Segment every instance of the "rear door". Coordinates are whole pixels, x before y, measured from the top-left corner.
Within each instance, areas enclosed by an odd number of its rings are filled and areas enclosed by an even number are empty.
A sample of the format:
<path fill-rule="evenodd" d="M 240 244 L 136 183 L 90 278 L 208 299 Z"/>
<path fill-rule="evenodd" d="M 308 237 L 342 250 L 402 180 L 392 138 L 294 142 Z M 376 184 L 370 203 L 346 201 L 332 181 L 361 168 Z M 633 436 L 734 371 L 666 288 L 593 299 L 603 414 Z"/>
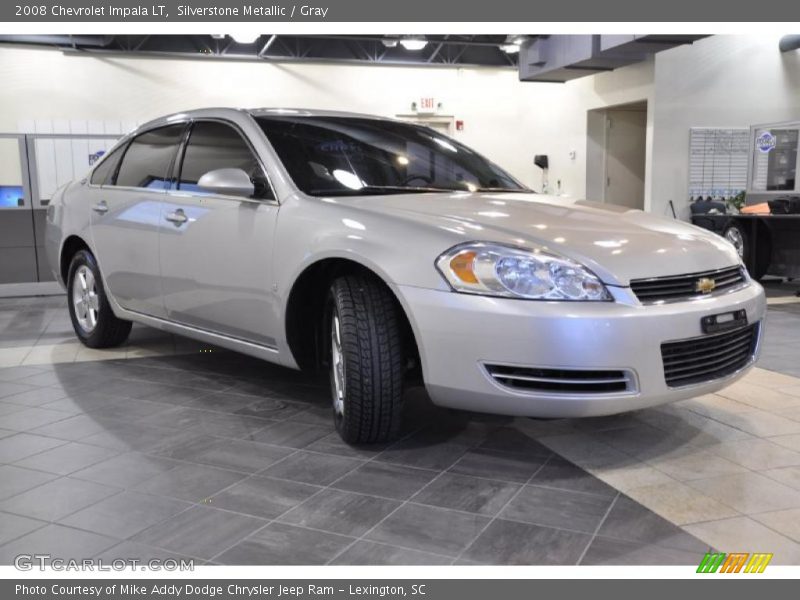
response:
<path fill-rule="evenodd" d="M 160 258 L 165 305 L 170 319 L 190 326 L 275 348 L 276 324 L 275 296 L 272 290 L 271 256 L 278 206 L 261 162 L 242 133 L 230 123 L 216 120 L 199 120 L 194 123 L 184 149 L 178 180 L 168 194 L 163 205 L 160 244 Z M 196 187 L 198 181 L 206 172 L 224 168 L 237 168 L 246 171 L 257 189 L 253 197 L 242 197 L 204 193 Z"/>
<path fill-rule="evenodd" d="M 98 262 L 106 287 L 123 308 L 153 316 L 163 317 L 165 313 L 160 281 L 158 246 L 161 207 L 179 145 L 187 125 L 179 123 L 149 130 L 135 137 L 127 146 L 104 161 L 93 174 L 103 178 L 91 184 L 97 188 L 92 190 L 91 211 L 92 234 Z M 104 168 L 112 158 L 115 162 Z"/>

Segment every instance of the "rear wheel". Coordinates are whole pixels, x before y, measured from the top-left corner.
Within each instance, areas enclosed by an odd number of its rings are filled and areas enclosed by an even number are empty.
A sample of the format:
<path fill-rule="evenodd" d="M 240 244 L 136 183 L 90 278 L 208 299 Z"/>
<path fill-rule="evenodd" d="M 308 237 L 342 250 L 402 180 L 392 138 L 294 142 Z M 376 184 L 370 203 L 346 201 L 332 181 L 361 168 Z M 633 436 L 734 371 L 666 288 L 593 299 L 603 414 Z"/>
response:
<path fill-rule="evenodd" d="M 750 272 L 751 277 L 759 281 L 767 272 L 770 262 L 770 245 L 768 239 L 763 239 L 760 235 L 757 246 L 754 244 L 750 233 L 744 225 L 734 221 L 727 224 L 725 229 L 723 235 L 727 240 L 733 244 L 742 259 Z"/>
<path fill-rule="evenodd" d="M 343 440 L 349 443 L 371 443 L 391 440 L 396 434 L 400 425 L 404 367 L 401 328 L 396 301 L 386 286 L 372 278 L 358 275 L 348 275 L 336 279 L 331 286 L 326 310 L 327 332 L 330 350 L 329 367 L 333 414 L 336 428 Z"/>
<path fill-rule="evenodd" d="M 108 302 L 98 266 L 92 254 L 84 249 L 75 254 L 70 264 L 67 282 L 69 311 L 74 331 L 83 344 L 91 348 L 105 348 L 120 345 L 127 339 L 132 326 L 131 322 L 119 319 L 115 316 Z"/>

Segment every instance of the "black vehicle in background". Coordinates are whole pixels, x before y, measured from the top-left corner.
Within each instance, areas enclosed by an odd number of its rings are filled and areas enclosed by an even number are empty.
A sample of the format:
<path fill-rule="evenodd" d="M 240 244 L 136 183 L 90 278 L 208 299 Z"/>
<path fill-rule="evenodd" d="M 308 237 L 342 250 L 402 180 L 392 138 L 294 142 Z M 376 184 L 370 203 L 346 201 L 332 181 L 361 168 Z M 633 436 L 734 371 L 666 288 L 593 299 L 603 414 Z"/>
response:
<path fill-rule="evenodd" d="M 765 125 L 751 127 L 747 187 L 743 212 L 739 214 L 728 214 L 724 203 L 703 201 L 692 204 L 692 224 L 714 231 L 729 240 L 737 249 L 752 277 L 758 281 L 767 275 L 791 279 L 800 278 L 800 183 L 797 178 L 800 140 L 800 121 Z"/>

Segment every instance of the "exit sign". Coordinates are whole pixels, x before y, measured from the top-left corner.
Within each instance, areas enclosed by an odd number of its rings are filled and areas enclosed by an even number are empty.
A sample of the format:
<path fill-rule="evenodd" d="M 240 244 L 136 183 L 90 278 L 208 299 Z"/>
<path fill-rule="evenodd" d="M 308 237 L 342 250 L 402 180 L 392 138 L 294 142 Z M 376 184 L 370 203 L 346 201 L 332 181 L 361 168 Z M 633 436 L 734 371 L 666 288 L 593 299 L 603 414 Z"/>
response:
<path fill-rule="evenodd" d="M 436 112 L 437 104 L 434 97 L 420 97 L 420 98 L 417 104 L 417 112 L 422 113 L 431 113 Z"/>

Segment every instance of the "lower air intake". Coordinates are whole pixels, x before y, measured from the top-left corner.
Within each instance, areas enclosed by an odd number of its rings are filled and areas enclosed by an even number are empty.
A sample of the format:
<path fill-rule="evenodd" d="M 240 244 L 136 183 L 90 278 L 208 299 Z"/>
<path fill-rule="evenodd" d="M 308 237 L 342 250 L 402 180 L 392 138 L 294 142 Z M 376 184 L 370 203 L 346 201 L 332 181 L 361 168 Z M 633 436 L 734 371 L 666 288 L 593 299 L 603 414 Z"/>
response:
<path fill-rule="evenodd" d="M 724 333 L 668 342 L 661 344 L 661 350 L 666 383 L 670 387 L 680 387 L 688 385 L 707 382 L 722 378 L 743 368 L 754 359 L 758 337 L 759 323 Z"/>

